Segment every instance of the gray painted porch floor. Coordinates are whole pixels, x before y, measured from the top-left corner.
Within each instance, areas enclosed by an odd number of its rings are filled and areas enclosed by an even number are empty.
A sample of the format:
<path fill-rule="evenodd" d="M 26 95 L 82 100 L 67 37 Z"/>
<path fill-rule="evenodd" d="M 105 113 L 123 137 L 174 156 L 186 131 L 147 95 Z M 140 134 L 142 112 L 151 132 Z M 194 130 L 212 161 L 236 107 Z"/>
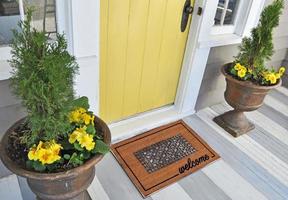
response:
<path fill-rule="evenodd" d="M 230 109 L 226 103 L 215 105 L 201 110 L 195 114 L 184 119 L 185 122 L 190 126 L 216 151 L 220 154 L 221 158 L 215 162 L 196 172 L 174 184 L 148 197 L 149 200 L 173 200 L 177 199 L 182 200 L 200 200 L 251 199 L 288 199 L 288 90 L 284 88 L 280 88 L 271 92 L 265 100 L 265 104 L 258 110 L 247 114 L 248 118 L 256 125 L 256 128 L 248 134 L 235 139 L 218 126 L 212 121 L 213 117 Z M 96 177 L 88 190 L 92 199 L 98 200 L 141 200 L 143 199 L 125 173 L 110 153 L 96 166 Z M 24 200 L 34 199 L 23 179 L 19 179 L 21 191 Z M 0 120 L 1 128 L 5 120 L 7 123 L 7 117 L 2 116 L 4 112 L 1 109 Z M 1 200 L 4 195 L 0 193 Z M 15 183 L 13 187 L 18 187 Z"/>

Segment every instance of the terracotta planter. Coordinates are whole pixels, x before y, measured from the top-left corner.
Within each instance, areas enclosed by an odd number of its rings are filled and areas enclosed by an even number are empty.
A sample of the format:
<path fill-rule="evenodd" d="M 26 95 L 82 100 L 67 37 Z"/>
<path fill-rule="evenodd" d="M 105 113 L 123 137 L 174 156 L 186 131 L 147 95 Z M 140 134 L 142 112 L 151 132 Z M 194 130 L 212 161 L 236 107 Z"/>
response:
<path fill-rule="evenodd" d="M 103 157 L 103 155 L 96 155 L 82 165 L 78 167 L 64 172 L 56 173 L 39 173 L 26 170 L 22 168 L 12 161 L 7 154 L 7 150 L 8 138 L 9 134 L 15 130 L 24 119 L 21 119 L 8 129 L 2 139 L 0 146 L 0 153 L 1 159 L 6 167 L 14 173 L 20 176 L 27 178 L 27 181 L 32 191 L 37 195 L 38 199 L 49 200 L 73 200 L 84 199 L 85 197 L 86 190 L 93 180 L 95 173 L 95 164 L 99 162 Z M 110 146 L 111 140 L 111 134 L 109 129 L 105 123 L 99 118 L 95 116 L 95 126 L 96 130 L 100 130 L 104 135 L 104 142 Z"/>
<path fill-rule="evenodd" d="M 281 85 L 281 79 L 276 85 L 270 86 L 260 86 L 253 83 L 249 81 L 241 81 L 237 80 L 228 74 L 224 70 L 232 64 L 230 63 L 223 66 L 221 70 L 226 80 L 226 90 L 224 94 L 226 100 L 228 104 L 232 106 L 234 109 L 214 118 L 214 121 L 228 132 L 235 137 L 239 136 L 246 133 L 255 128 L 255 126 L 250 122 L 248 120 L 244 114 L 244 112 L 251 111 L 258 109 L 263 103 L 265 97 L 270 90 L 277 87 Z"/>

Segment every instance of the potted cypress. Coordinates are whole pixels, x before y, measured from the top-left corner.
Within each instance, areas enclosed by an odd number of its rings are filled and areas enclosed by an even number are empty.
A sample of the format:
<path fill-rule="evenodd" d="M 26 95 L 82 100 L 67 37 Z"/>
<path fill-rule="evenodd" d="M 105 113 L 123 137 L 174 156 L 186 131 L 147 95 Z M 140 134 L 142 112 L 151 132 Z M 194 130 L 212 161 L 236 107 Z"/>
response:
<path fill-rule="evenodd" d="M 240 46 L 240 50 L 233 63 L 226 64 L 222 68 L 222 72 L 226 80 L 226 90 L 224 94 L 226 102 L 234 108 L 234 109 L 214 118 L 215 122 L 235 137 L 237 137 L 251 130 L 255 127 L 245 116 L 243 112 L 256 110 L 261 106 L 266 95 L 271 89 L 281 86 L 281 76 L 285 73 L 285 68 L 280 66 L 280 70 L 270 69 L 265 66 L 265 61 L 269 60 L 273 54 L 273 50 L 272 33 L 274 28 L 278 26 L 279 22 L 279 18 L 282 12 L 284 5 L 284 0 L 275 0 L 272 4 L 268 6 L 263 10 L 258 24 L 256 28 L 252 29 L 251 36 L 249 37 L 244 37 Z"/>
<path fill-rule="evenodd" d="M 56 41 L 50 41 L 44 32 L 38 31 L 30 26 L 32 11 L 28 10 L 27 15 L 27 19 L 19 24 L 21 32 L 14 31 L 14 38 L 12 42 L 12 59 L 9 61 L 13 69 L 12 80 L 12 87 L 15 93 L 22 101 L 23 106 L 27 109 L 28 116 L 15 123 L 5 134 L 2 139 L 0 146 L 0 156 L 5 166 L 17 175 L 25 177 L 32 191 L 37 195 L 38 199 L 52 200 L 61 199 L 82 199 L 85 191 L 92 181 L 95 174 L 94 165 L 100 161 L 105 153 L 109 151 L 109 147 L 111 140 L 110 130 L 104 122 L 90 111 L 87 97 L 82 97 L 77 99 L 74 97 L 73 80 L 78 68 L 75 58 L 66 51 L 67 46 L 64 35 L 58 34 Z"/>

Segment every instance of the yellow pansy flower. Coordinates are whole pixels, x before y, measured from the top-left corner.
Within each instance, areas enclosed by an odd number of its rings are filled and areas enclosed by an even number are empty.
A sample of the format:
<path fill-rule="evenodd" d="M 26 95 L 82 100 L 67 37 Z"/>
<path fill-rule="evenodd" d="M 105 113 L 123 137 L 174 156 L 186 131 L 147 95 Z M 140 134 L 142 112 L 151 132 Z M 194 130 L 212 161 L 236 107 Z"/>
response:
<path fill-rule="evenodd" d="M 85 125 L 89 125 L 90 123 L 93 124 L 94 124 L 94 116 L 92 116 L 86 113 L 84 113 L 83 115 L 82 113 L 82 118 L 85 124 Z"/>
<path fill-rule="evenodd" d="M 29 160 L 33 160 L 35 161 L 39 160 L 43 165 L 46 164 L 51 164 L 56 161 L 62 158 L 57 154 L 59 154 L 62 147 L 61 145 L 56 143 L 55 140 L 51 140 L 53 141 L 48 141 L 44 143 L 45 142 L 40 141 L 36 148 L 36 145 L 29 150 L 28 155 Z"/>
<path fill-rule="evenodd" d="M 271 73 L 269 76 L 269 80 L 271 84 L 275 84 L 277 81 L 277 79 L 274 73 Z"/>
<path fill-rule="evenodd" d="M 37 146 L 36 152 L 37 151 L 43 147 L 44 145 L 45 144 L 41 141 L 40 141 Z"/>
<path fill-rule="evenodd" d="M 82 135 L 79 139 L 79 143 L 83 149 L 84 147 L 89 151 L 91 151 L 94 147 L 95 146 L 95 142 L 93 140 L 93 136 L 88 134 L 86 134 Z"/>
<path fill-rule="evenodd" d="M 73 131 L 69 136 L 69 141 L 68 139 L 69 143 L 73 144 L 74 142 L 75 144 L 76 139 L 78 141 L 81 136 L 82 138 L 82 135 L 86 134 L 86 126 L 78 128 L 75 128 L 77 129 Z"/>
<path fill-rule="evenodd" d="M 74 142 L 75 144 L 75 142 L 79 136 L 79 133 L 75 131 L 73 133 L 69 135 L 69 141 L 68 139 L 69 143 L 73 144 Z"/>
<path fill-rule="evenodd" d="M 280 67 L 279 72 L 282 76 L 283 75 L 285 71 L 285 67 Z"/>
<path fill-rule="evenodd" d="M 236 63 L 234 67 L 235 70 L 240 70 L 242 66 L 240 63 Z"/>
<path fill-rule="evenodd" d="M 45 164 L 51 164 L 58 160 L 62 159 L 61 158 L 60 156 L 55 154 L 49 149 L 43 149 L 43 148 L 38 151 L 38 158 L 40 162 L 44 165 Z"/>
<path fill-rule="evenodd" d="M 77 108 L 77 109 L 71 112 L 69 116 L 69 119 L 70 123 L 75 122 L 75 123 L 79 123 L 80 122 L 82 118 L 82 114 L 86 113 L 87 111 L 86 109 L 82 108 Z"/>
<path fill-rule="evenodd" d="M 241 78 L 245 77 L 246 73 L 246 70 L 239 70 L 237 73 L 237 75 Z"/>
<path fill-rule="evenodd" d="M 279 73 L 275 73 L 276 79 L 280 79 L 281 78 L 281 74 Z"/>
<path fill-rule="evenodd" d="M 34 146 L 33 149 L 32 147 L 28 153 L 28 156 L 29 160 L 34 160 L 35 162 L 38 158 L 37 153 L 36 149 L 37 150 Z"/>
<path fill-rule="evenodd" d="M 49 149 L 56 155 L 58 155 L 60 151 L 62 148 L 62 146 L 61 145 L 56 143 L 55 140 L 51 140 L 53 141 L 48 145 L 50 145 Z"/>

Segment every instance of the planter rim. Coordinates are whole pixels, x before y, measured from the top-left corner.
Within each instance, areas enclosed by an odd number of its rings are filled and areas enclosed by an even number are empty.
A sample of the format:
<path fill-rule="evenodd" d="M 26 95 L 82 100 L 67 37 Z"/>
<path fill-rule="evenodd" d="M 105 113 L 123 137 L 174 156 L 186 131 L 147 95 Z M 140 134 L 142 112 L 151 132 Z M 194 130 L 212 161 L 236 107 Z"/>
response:
<path fill-rule="evenodd" d="M 7 154 L 6 147 L 8 140 L 9 133 L 10 133 L 26 118 L 24 117 L 12 125 L 5 133 L 0 143 L 0 157 L 6 167 L 14 173 L 20 176 L 33 179 L 40 180 L 57 180 L 65 178 L 72 178 L 78 176 L 82 172 L 87 170 L 94 166 L 97 163 L 105 156 L 101 154 L 97 154 L 90 159 L 86 161 L 83 165 L 62 172 L 50 173 L 43 173 L 26 170 L 18 165 L 12 160 L 10 158 Z M 95 116 L 95 123 L 99 124 L 103 128 L 104 132 L 104 141 L 107 145 L 111 146 L 111 134 L 109 129 L 105 122 L 101 119 L 99 117 Z"/>
<path fill-rule="evenodd" d="M 269 86 L 265 86 L 257 85 L 250 81 L 241 81 L 236 79 L 230 75 L 225 71 L 226 67 L 230 66 L 233 63 L 228 63 L 224 65 L 223 65 L 221 69 L 222 74 L 226 77 L 226 79 L 230 80 L 230 81 L 238 83 L 240 85 L 251 88 L 261 90 L 268 90 L 273 89 L 277 87 L 281 86 L 282 82 L 282 79 L 280 78 L 277 84 Z"/>

